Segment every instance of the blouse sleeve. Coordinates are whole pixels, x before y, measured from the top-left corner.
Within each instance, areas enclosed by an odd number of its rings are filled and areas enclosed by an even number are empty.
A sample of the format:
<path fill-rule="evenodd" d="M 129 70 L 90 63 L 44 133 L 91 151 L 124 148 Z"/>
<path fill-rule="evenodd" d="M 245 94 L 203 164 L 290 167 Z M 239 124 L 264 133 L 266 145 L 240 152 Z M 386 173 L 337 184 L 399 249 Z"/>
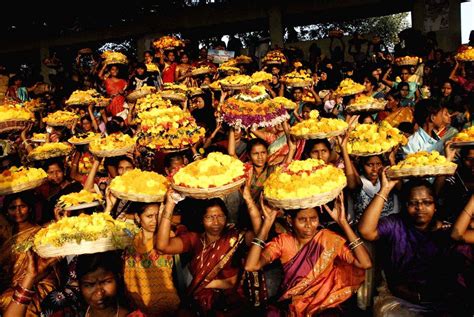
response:
<path fill-rule="evenodd" d="M 265 248 L 262 253 L 262 256 L 270 263 L 277 259 L 281 257 L 282 255 L 283 244 L 282 235 L 279 235 L 274 238 L 268 243 L 267 243 Z"/>
<path fill-rule="evenodd" d="M 352 252 L 346 244 L 344 244 L 340 249 L 338 253 L 338 258 L 345 262 L 349 264 L 353 264 L 355 260 L 354 256 Z"/>
<path fill-rule="evenodd" d="M 183 251 L 184 253 L 191 252 L 196 249 L 199 239 L 199 237 L 197 233 L 188 231 L 180 232 L 178 230 L 177 234 L 177 238 L 178 237 L 182 240 L 183 246 Z"/>

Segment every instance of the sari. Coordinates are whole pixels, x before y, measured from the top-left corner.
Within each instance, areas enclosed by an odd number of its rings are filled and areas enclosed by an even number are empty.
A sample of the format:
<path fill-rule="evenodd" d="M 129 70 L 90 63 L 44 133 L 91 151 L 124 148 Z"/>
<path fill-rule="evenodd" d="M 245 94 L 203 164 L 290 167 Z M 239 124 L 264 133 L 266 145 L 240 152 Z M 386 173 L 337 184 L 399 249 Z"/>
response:
<path fill-rule="evenodd" d="M 288 312 L 289 316 L 311 316 L 324 310 L 337 307 L 349 298 L 356 292 L 364 280 L 365 271 L 354 266 L 355 257 L 345 244 L 346 240 L 330 230 L 322 229 L 317 232 L 311 241 L 306 244 L 298 251 L 297 241 L 292 234 L 281 234 L 268 243 L 262 254 L 270 263 L 279 258 L 283 265 L 284 278 L 281 287 L 282 295 L 278 301 L 282 302 L 289 301 Z M 280 315 L 271 310 L 269 315 Z"/>
<path fill-rule="evenodd" d="M 238 292 L 236 287 L 230 289 L 222 290 L 207 288 L 205 287 L 215 279 L 224 279 L 232 277 L 239 273 L 239 268 L 232 265 L 232 258 L 238 248 L 244 240 L 244 232 L 240 232 L 234 228 L 230 228 L 224 232 L 220 239 L 206 246 L 203 245 L 198 233 L 188 232 L 180 236 L 183 242 L 185 251 L 193 253 L 193 257 L 189 265 L 189 270 L 193 278 L 186 292 L 187 298 L 191 300 L 192 305 L 205 314 L 211 311 L 218 311 L 227 310 L 230 308 L 238 307 L 241 302 L 241 296 Z"/>
<path fill-rule="evenodd" d="M 110 103 L 106 108 L 108 113 L 112 116 L 116 116 L 124 110 L 125 96 L 122 94 L 125 90 L 127 86 L 127 81 L 120 79 L 116 81 L 112 81 L 112 78 L 107 78 L 104 83 L 107 94 L 111 99 Z"/>
<path fill-rule="evenodd" d="M 289 147 L 287 142 L 287 138 L 285 134 L 278 136 L 274 133 L 266 132 L 265 135 L 264 140 L 269 144 L 268 149 L 268 159 L 267 161 L 270 166 L 277 165 L 283 163 L 289 151 Z M 296 147 L 295 158 L 296 160 L 300 158 L 303 152 L 305 143 L 304 140 L 298 140 L 296 143 Z"/>
<path fill-rule="evenodd" d="M 124 279 L 127 292 L 135 304 L 141 311 L 150 316 L 174 316 L 177 312 L 180 300 L 172 278 L 174 261 L 173 256 L 159 253 L 153 246 L 153 239 L 147 241 L 145 246 L 142 241 L 144 235 L 141 233 L 134 238 L 133 245 L 127 248 L 123 256 L 124 260 Z"/>
<path fill-rule="evenodd" d="M 2 278 L 9 281 L 9 286 L 0 296 L 0 311 L 5 312 L 10 302 L 16 286 L 23 280 L 26 270 L 28 260 L 26 253 L 13 253 L 13 247 L 17 244 L 25 242 L 33 237 L 42 228 L 39 226 L 36 226 L 22 231 L 12 236 L 2 247 L 0 251 L 0 263 L 2 271 Z M 54 289 L 58 286 L 59 280 L 54 271 L 53 271 L 34 285 L 35 293 L 26 313 L 25 317 L 35 316 L 39 316 L 41 312 L 40 304 L 43 298 Z"/>
<path fill-rule="evenodd" d="M 255 170 L 251 163 L 247 163 L 246 170 L 248 170 L 248 175 L 247 179 L 249 182 L 251 194 L 255 202 L 259 202 L 260 195 L 263 190 L 264 183 L 271 173 L 275 170 L 275 166 L 270 166 L 266 165 L 263 171 L 258 176 Z"/>

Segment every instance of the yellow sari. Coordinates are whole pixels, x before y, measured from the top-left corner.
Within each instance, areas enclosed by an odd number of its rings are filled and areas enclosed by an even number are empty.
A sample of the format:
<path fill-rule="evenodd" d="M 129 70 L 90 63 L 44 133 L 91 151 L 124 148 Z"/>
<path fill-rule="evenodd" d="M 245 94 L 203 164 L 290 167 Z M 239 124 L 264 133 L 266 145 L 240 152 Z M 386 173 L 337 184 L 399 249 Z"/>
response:
<path fill-rule="evenodd" d="M 26 253 L 14 253 L 12 247 L 16 244 L 24 242 L 33 237 L 42 227 L 34 225 L 36 226 L 22 231 L 14 235 L 4 243 L 0 250 L 0 266 L 2 278 L 2 281 L 9 283 L 7 284 L 2 284 L 2 293 L 0 296 L 0 310 L 4 313 L 10 302 L 15 288 L 22 280 L 25 274 L 28 260 Z M 58 286 L 59 280 L 55 271 L 53 271 L 34 285 L 35 294 L 32 301 L 28 307 L 26 314 L 26 317 L 35 316 L 39 316 L 41 311 L 40 308 L 40 304 L 43 298 L 50 292 Z M 9 288 L 4 289 L 5 285 Z"/>

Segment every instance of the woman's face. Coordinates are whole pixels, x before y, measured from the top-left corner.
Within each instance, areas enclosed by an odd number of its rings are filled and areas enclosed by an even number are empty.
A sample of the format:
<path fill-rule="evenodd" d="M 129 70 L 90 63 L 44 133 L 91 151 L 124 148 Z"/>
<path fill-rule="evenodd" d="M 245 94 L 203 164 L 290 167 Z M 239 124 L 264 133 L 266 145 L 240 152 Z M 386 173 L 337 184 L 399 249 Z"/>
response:
<path fill-rule="evenodd" d="M 442 128 L 450 124 L 451 124 L 451 117 L 447 108 L 442 108 L 436 115 L 433 115 L 431 116 L 431 120 L 433 124 L 436 129 Z"/>
<path fill-rule="evenodd" d="M 198 96 L 198 97 L 193 98 L 192 103 L 193 107 L 197 109 L 201 109 L 204 108 L 205 104 L 204 99 L 202 97 Z"/>
<path fill-rule="evenodd" d="M 447 96 L 451 95 L 452 91 L 452 87 L 451 83 L 447 82 L 445 83 L 444 83 L 441 89 L 442 93 L 442 95 L 445 97 L 449 97 Z"/>
<path fill-rule="evenodd" d="M 293 92 L 293 98 L 295 102 L 298 102 L 302 100 L 303 95 L 303 91 L 300 89 L 295 89 Z"/>
<path fill-rule="evenodd" d="M 154 233 L 156 229 L 157 225 L 157 216 L 159 212 L 159 205 L 157 204 L 153 204 L 148 206 L 147 206 L 144 211 L 140 216 L 136 215 L 136 217 L 140 221 L 138 221 L 142 229 L 147 232 Z"/>
<path fill-rule="evenodd" d="M 407 86 L 403 86 L 405 87 L 400 88 L 400 94 L 402 98 L 406 98 L 408 96 L 409 92 L 409 87 Z"/>
<path fill-rule="evenodd" d="M 402 69 L 401 74 L 401 79 L 403 82 L 407 82 L 410 76 L 410 71 L 407 69 Z"/>
<path fill-rule="evenodd" d="M 363 119 L 363 123 L 366 124 L 373 124 L 374 122 L 373 118 L 371 116 L 367 116 Z"/>
<path fill-rule="evenodd" d="M 372 156 L 367 160 L 363 166 L 364 174 L 370 181 L 374 183 L 376 182 L 383 167 L 383 165 L 381 159 L 377 156 Z"/>
<path fill-rule="evenodd" d="M 153 56 L 149 53 L 145 53 L 144 57 L 145 63 L 151 63 L 153 59 Z"/>
<path fill-rule="evenodd" d="M 271 72 L 273 75 L 278 75 L 280 73 L 280 69 L 277 67 L 272 67 Z"/>
<path fill-rule="evenodd" d="M 63 135 L 63 134 L 61 130 L 56 129 L 53 127 L 50 137 L 51 142 L 60 142 L 61 139 L 62 141 Z"/>
<path fill-rule="evenodd" d="M 189 63 L 189 59 L 188 55 L 184 54 L 181 56 L 181 63 L 185 64 Z"/>
<path fill-rule="evenodd" d="M 387 109 L 392 110 L 392 109 L 396 109 L 398 106 L 398 100 L 392 97 L 393 96 L 388 96 L 387 99 Z"/>
<path fill-rule="evenodd" d="M 317 211 L 313 207 L 308 209 L 304 209 L 298 212 L 295 218 L 291 218 L 291 223 L 295 232 L 297 237 L 301 239 L 307 239 L 311 238 L 316 234 L 319 223 L 319 219 Z"/>
<path fill-rule="evenodd" d="M 64 172 L 58 165 L 59 164 L 52 164 L 48 166 L 47 173 L 48 177 L 48 181 L 54 184 L 59 185 L 64 182 L 65 177 Z"/>
<path fill-rule="evenodd" d="M 136 69 L 136 73 L 140 76 L 144 75 L 145 71 L 145 69 L 140 67 Z"/>
<path fill-rule="evenodd" d="M 430 223 L 434 215 L 436 208 L 434 199 L 427 187 L 421 186 L 419 187 L 414 187 L 411 191 L 407 203 L 407 210 L 410 218 L 414 221 L 415 225 L 421 226 L 426 225 Z"/>
<path fill-rule="evenodd" d="M 308 120 L 310 117 L 311 108 L 309 107 L 303 107 L 302 112 L 302 117 L 304 120 Z"/>
<path fill-rule="evenodd" d="M 83 119 L 81 122 L 82 129 L 86 132 L 88 132 L 92 130 L 92 123 L 87 119 Z"/>
<path fill-rule="evenodd" d="M 174 52 L 170 52 L 167 54 L 167 58 L 169 62 L 174 62 L 175 60 L 175 56 Z"/>
<path fill-rule="evenodd" d="M 221 234 L 226 225 L 226 215 L 219 206 L 212 206 L 207 208 L 206 212 L 203 217 L 203 223 L 205 232 L 214 236 Z"/>
<path fill-rule="evenodd" d="M 260 144 L 256 144 L 258 145 L 253 146 L 250 152 L 250 159 L 252 163 L 255 167 L 261 167 L 265 166 L 267 160 L 268 154 L 266 147 Z"/>
<path fill-rule="evenodd" d="M 272 77 L 272 84 L 274 85 L 278 84 L 278 76 L 274 75 Z"/>
<path fill-rule="evenodd" d="M 321 72 L 320 78 L 322 81 L 326 81 L 327 79 L 327 73 L 325 72 Z"/>
<path fill-rule="evenodd" d="M 365 78 L 364 81 L 365 91 L 370 92 L 372 92 L 374 88 L 374 87 L 369 79 Z"/>
<path fill-rule="evenodd" d="M 21 198 L 17 198 L 10 203 L 7 209 L 8 213 L 9 216 L 12 221 L 17 224 L 24 223 L 28 221 L 30 211 L 29 207 Z"/>
<path fill-rule="evenodd" d="M 116 307 L 117 303 L 116 295 L 117 297 L 118 287 L 116 278 L 113 272 L 107 271 L 102 268 L 98 268 L 98 269 L 83 276 L 80 282 L 80 287 L 82 295 L 86 303 L 92 307 L 96 311 L 100 311 L 112 307 Z"/>
<path fill-rule="evenodd" d="M 134 167 L 129 161 L 125 160 L 121 160 L 118 165 L 117 168 L 117 172 L 119 176 L 123 175 L 126 172 L 130 170 L 134 169 Z"/>
<path fill-rule="evenodd" d="M 310 157 L 314 159 L 318 159 L 322 160 L 326 163 L 328 163 L 330 156 L 331 152 L 330 151 L 324 143 L 318 143 L 314 145 L 310 152 Z"/>
<path fill-rule="evenodd" d="M 110 70 L 110 75 L 113 77 L 117 77 L 119 72 L 119 70 L 117 66 L 112 66 Z"/>

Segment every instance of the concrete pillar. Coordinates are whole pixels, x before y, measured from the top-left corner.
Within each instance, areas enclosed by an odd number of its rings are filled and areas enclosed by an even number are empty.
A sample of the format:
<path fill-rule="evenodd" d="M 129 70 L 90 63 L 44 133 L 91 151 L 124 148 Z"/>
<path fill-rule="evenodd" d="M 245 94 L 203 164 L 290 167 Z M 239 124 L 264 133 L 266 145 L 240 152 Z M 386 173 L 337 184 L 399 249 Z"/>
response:
<path fill-rule="evenodd" d="M 448 28 L 447 29 L 435 31 L 439 47 L 446 51 L 455 51 L 461 43 L 461 9 L 460 0 L 449 0 Z M 415 0 L 413 4 L 412 15 L 412 27 L 426 33 L 427 31 L 424 24 L 425 16 L 425 0 Z"/>
<path fill-rule="evenodd" d="M 268 11 L 269 21 L 269 27 L 271 44 L 272 48 L 277 46 L 283 49 L 284 43 L 284 37 L 282 21 L 282 16 L 281 7 L 277 5 L 271 5 Z"/>
<path fill-rule="evenodd" d="M 49 69 L 43 62 L 44 59 L 49 57 L 50 51 L 49 53 L 49 48 L 46 43 L 42 41 L 40 44 L 40 48 L 39 53 L 41 69 L 40 73 L 43 77 L 45 83 L 51 84 L 50 80 L 49 79 Z"/>

